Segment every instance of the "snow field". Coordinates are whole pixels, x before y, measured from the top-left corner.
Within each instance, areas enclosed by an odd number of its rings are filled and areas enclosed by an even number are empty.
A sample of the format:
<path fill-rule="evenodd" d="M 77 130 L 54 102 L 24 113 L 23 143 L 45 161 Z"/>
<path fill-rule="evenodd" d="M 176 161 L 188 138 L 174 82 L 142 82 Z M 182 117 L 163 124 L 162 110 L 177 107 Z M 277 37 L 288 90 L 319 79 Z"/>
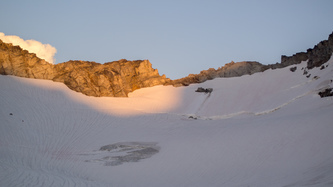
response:
<path fill-rule="evenodd" d="M 192 186 L 277 186 L 333 186 L 333 180 L 333 111 L 333 98 L 321 98 L 316 94 L 320 90 L 332 86 L 333 59 L 323 71 L 316 68 L 308 72 L 312 76 L 307 78 L 302 69 L 307 63 L 298 64 L 296 72 L 292 72 L 287 68 L 275 70 L 268 70 L 262 73 L 233 78 L 220 78 L 200 84 L 177 88 L 170 86 L 159 86 L 137 90 L 129 95 L 129 98 L 99 98 L 89 97 L 72 91 L 62 84 L 44 80 L 37 80 L 6 76 L 0 76 L 0 186 Z M 105 166 L 105 158 L 119 153 L 99 150 L 103 146 L 121 142 L 155 142 L 160 149 L 158 153 L 137 162 L 127 162 L 113 166 Z M 194 92 L 198 86 L 215 89 L 210 95 Z M 197 120 L 188 117 L 193 115 Z"/>

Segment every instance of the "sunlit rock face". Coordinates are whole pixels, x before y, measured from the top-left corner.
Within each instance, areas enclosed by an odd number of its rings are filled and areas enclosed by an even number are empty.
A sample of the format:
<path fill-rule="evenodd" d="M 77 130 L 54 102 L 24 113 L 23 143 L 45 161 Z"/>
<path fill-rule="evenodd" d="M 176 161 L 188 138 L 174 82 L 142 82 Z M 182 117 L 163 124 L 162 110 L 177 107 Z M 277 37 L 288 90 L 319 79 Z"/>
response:
<path fill-rule="evenodd" d="M 128 61 L 123 59 L 122 60 L 101 64 L 93 62 L 83 61 L 70 61 L 55 65 L 55 67 L 57 74 L 53 79 L 55 81 L 64 83 L 71 89 L 85 94 L 91 96 L 103 96 L 126 97 L 128 93 L 140 88 L 149 87 L 163 84 L 169 81 L 171 81 L 164 76 L 160 76 L 157 70 L 152 68 L 151 63 L 147 60 Z"/>
<path fill-rule="evenodd" d="M 54 65 L 49 63 L 44 60 L 39 58 L 34 54 L 22 49 L 18 46 L 14 46 L 11 44 L 3 43 L 0 39 L 0 73 L 4 75 L 12 75 L 29 78 L 46 79 L 62 82 L 68 86 L 71 89 L 89 96 L 101 96 L 122 97 L 126 97 L 128 93 L 140 88 L 148 87 L 165 84 L 171 80 L 165 77 L 165 75 L 159 76 L 158 70 L 152 68 L 151 63 L 147 60 L 142 60 L 132 61 L 122 60 L 101 64 L 95 62 L 83 61 L 70 61 Z"/>
<path fill-rule="evenodd" d="M 3 43 L 0 39 L 0 74 L 7 75 L 13 75 L 23 77 L 41 79 L 52 79 L 55 75 L 54 66 L 44 60 L 37 57 L 34 53 L 30 53 L 26 50 L 22 50 L 19 46 L 14 46 L 11 44 Z"/>

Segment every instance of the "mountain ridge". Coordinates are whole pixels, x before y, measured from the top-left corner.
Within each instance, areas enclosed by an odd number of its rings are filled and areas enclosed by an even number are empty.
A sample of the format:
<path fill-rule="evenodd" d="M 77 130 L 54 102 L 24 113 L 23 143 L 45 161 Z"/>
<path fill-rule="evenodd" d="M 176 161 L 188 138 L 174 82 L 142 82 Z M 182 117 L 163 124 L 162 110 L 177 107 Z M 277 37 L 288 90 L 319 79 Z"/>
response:
<path fill-rule="evenodd" d="M 198 74 L 190 74 L 186 77 L 174 80 L 168 78 L 164 75 L 159 75 L 158 70 L 152 68 L 152 64 L 147 60 L 143 60 L 129 61 L 125 59 L 101 64 L 89 61 L 72 60 L 54 65 L 44 60 L 39 58 L 34 54 L 22 49 L 21 47 L 6 43 L 0 40 L 0 74 L 5 75 L 12 75 L 21 77 L 52 80 L 58 82 L 62 82 L 71 89 L 89 96 L 102 97 L 100 96 L 115 97 L 127 97 L 129 93 L 137 89 L 159 85 L 187 86 L 191 84 L 204 82 L 219 77 L 234 77 L 261 72 L 271 69 L 281 68 L 297 64 L 307 60 L 307 68 L 310 69 L 320 66 L 329 60 L 333 51 L 333 33 L 329 35 L 328 40 L 321 41 L 311 49 L 311 48 L 304 52 L 297 53 L 291 56 L 281 55 L 281 63 L 265 65 L 255 61 L 231 62 L 217 69 L 212 68 L 202 71 Z"/>
<path fill-rule="evenodd" d="M 170 84 L 176 86 L 186 86 L 195 83 L 201 83 L 215 78 L 222 77 L 235 77 L 245 75 L 250 75 L 254 73 L 261 72 L 265 71 L 269 69 L 275 69 L 282 68 L 296 64 L 300 63 L 308 60 L 307 64 L 307 68 L 310 69 L 320 66 L 329 60 L 333 52 L 333 32 L 329 35 L 328 40 L 324 40 L 320 42 L 312 48 L 310 48 L 305 52 L 300 52 L 295 54 L 291 56 L 281 55 L 281 63 L 272 64 L 264 65 L 258 62 L 254 61 L 232 62 L 228 63 L 221 67 L 216 70 L 213 68 L 206 70 L 201 71 L 199 74 L 190 74 L 186 77 L 174 80 Z"/>

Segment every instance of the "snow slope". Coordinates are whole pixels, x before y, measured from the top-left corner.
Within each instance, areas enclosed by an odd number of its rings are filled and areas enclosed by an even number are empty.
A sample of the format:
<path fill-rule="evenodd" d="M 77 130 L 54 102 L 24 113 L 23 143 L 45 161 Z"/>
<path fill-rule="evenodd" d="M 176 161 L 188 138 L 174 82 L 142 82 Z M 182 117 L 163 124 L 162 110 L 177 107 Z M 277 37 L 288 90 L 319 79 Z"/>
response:
<path fill-rule="evenodd" d="M 69 90 L 65 85 L 45 80 L 36 80 L 0 75 L 0 186 L 192 186 L 257 186 L 287 187 L 302 186 L 333 186 L 333 97 L 320 98 L 317 91 L 333 86 L 333 58 L 322 71 L 318 68 L 309 71 L 310 77 L 303 76 L 305 62 L 298 65 L 295 73 L 286 68 L 234 78 L 221 78 L 186 87 L 159 86 L 137 90 L 126 98 L 99 98 L 89 97 Z M 198 86 L 215 89 L 211 94 L 195 93 Z"/>

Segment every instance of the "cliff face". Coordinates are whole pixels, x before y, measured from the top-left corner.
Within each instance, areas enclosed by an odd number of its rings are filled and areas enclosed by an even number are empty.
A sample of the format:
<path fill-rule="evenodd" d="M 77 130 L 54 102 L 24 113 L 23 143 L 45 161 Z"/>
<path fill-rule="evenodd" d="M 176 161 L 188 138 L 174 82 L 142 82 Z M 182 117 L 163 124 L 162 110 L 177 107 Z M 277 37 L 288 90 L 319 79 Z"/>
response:
<path fill-rule="evenodd" d="M 0 74 L 7 75 L 13 75 L 23 77 L 41 79 L 46 79 L 64 83 L 71 89 L 89 96 L 103 96 L 126 97 L 128 93 L 140 88 L 149 87 L 164 84 L 171 81 L 164 76 L 166 75 L 160 76 L 157 70 L 152 68 L 151 63 L 147 60 L 130 61 L 124 60 L 116 61 L 103 64 L 85 61 L 70 61 L 54 65 L 50 64 L 44 60 L 40 59 L 36 55 L 11 44 L 3 43 L 0 39 Z"/>

